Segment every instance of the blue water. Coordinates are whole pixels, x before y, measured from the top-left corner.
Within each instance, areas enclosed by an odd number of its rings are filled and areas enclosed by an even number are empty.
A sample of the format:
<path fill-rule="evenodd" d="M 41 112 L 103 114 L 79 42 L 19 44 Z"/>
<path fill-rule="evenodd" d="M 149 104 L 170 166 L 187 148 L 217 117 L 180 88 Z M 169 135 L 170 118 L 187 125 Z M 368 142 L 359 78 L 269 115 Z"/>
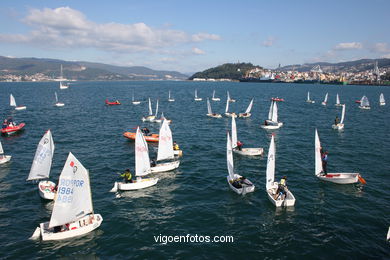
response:
<path fill-rule="evenodd" d="M 0 258 L 15 259 L 60 257 L 137 258 L 261 258 L 276 259 L 283 258 L 356 259 L 377 258 L 384 259 L 390 257 L 390 247 L 386 237 L 390 222 L 390 196 L 388 190 L 390 171 L 390 119 L 390 104 L 380 107 L 378 102 L 381 91 L 390 101 L 390 88 L 367 86 L 347 86 L 210 82 L 74 82 L 68 90 L 59 90 L 57 83 L 0 83 L 0 117 L 13 116 L 15 121 L 26 123 L 25 131 L 12 137 L 0 137 L 5 153 L 13 156 L 11 162 L 0 166 Z M 56 147 L 51 175 L 52 180 L 57 180 L 70 150 L 90 172 L 94 209 L 105 218 L 99 229 L 78 239 L 56 242 L 44 242 L 28 240 L 37 225 L 50 219 L 52 204 L 40 200 L 35 183 L 26 182 L 38 141 L 49 127 L 52 131 Z M 227 89 L 237 102 L 230 104 L 230 111 L 243 112 L 253 96 L 255 100 L 251 119 L 236 119 L 239 138 L 248 147 L 264 147 L 267 154 L 271 133 L 259 128 L 267 116 L 271 97 L 282 97 L 286 101 L 279 104 L 279 118 L 285 125 L 276 132 L 276 179 L 287 174 L 289 187 L 297 199 L 295 207 L 287 209 L 276 209 L 268 200 L 265 190 L 266 156 L 252 158 L 235 155 L 235 170 L 249 178 L 256 186 L 255 192 L 242 197 L 230 190 L 226 182 L 226 131 L 230 129 L 230 119 L 208 119 L 205 98 L 211 96 L 214 89 L 221 102 L 212 102 L 213 112 L 224 113 Z M 173 120 L 171 127 L 174 138 L 185 152 L 179 169 L 173 172 L 160 174 L 160 181 L 156 186 L 140 191 L 121 193 L 119 197 L 109 191 L 118 179 L 117 173 L 127 168 L 134 170 L 134 143 L 124 138 L 121 134 L 138 126 L 147 126 L 154 132 L 158 131 L 158 124 L 142 123 L 141 117 L 147 114 L 147 97 L 152 99 L 154 108 L 156 99 L 160 98 L 160 111 Z M 322 144 L 329 152 L 328 172 L 360 172 L 368 185 L 338 185 L 319 181 L 314 175 L 314 128 L 318 129 Z M 211 236 L 233 236 L 234 243 L 157 243 L 153 237 L 186 235 Z M 346 104 L 345 130 L 340 132 L 331 128 L 335 116 L 341 114 L 341 109 L 334 106 L 337 92 L 342 102 Z M 10 92 L 14 95 L 18 104 L 27 105 L 26 111 L 11 111 L 8 105 Z M 354 101 L 360 99 L 365 94 L 371 103 L 371 110 L 362 111 Z M 110 107 L 103 105 L 106 98 L 112 100 L 119 99 L 123 105 Z M 54 90 L 65 104 L 63 108 L 54 107 Z M 136 98 L 145 101 L 137 106 L 130 104 L 133 90 Z M 194 89 L 204 98 L 202 102 L 193 101 Z M 329 105 L 324 107 L 320 103 L 329 91 Z M 316 104 L 305 103 L 308 90 Z M 169 89 L 176 102 L 167 102 Z M 151 156 L 156 151 L 151 147 Z"/>

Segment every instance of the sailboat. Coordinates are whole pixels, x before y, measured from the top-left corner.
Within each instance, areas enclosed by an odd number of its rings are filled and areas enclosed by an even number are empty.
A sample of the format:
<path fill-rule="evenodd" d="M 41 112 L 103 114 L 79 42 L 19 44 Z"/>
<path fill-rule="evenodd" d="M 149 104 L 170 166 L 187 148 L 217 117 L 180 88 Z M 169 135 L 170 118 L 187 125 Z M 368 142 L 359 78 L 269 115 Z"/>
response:
<path fill-rule="evenodd" d="M 207 98 L 207 107 L 208 111 L 207 116 L 215 118 L 222 118 L 222 115 L 217 113 L 213 113 L 211 108 L 211 104 L 210 103 L 209 98 Z"/>
<path fill-rule="evenodd" d="M 70 152 L 60 176 L 59 181 L 58 192 L 56 200 L 55 200 L 50 222 L 41 223 L 39 227 L 37 227 L 31 239 L 38 239 L 40 236 L 43 241 L 52 240 L 58 240 L 71 238 L 84 235 L 94 230 L 100 226 L 103 220 L 102 216 L 99 214 L 95 214 L 93 208 L 89 174 L 88 170 L 80 163 L 74 155 Z"/>
<path fill-rule="evenodd" d="M 325 106 L 327 105 L 328 95 L 328 93 L 326 93 L 324 100 L 321 104 Z"/>
<path fill-rule="evenodd" d="M 238 154 L 252 156 L 258 156 L 263 154 L 263 148 L 243 148 L 239 149 L 237 146 L 238 137 L 237 136 L 237 131 L 236 122 L 234 117 L 232 117 L 231 130 L 232 147 L 233 151 L 234 152 Z"/>
<path fill-rule="evenodd" d="M 198 97 L 197 92 L 197 90 L 195 90 L 195 95 L 194 100 L 197 101 L 202 101 L 202 98 Z"/>
<path fill-rule="evenodd" d="M 11 94 L 10 95 L 10 106 L 15 107 L 15 110 L 25 110 L 26 108 L 26 106 L 17 106 L 16 103 L 14 96 Z"/>
<path fill-rule="evenodd" d="M 158 110 L 158 101 L 157 99 L 156 108 L 156 115 L 153 115 L 151 101 L 149 97 L 148 100 L 148 107 L 149 115 L 147 116 L 142 118 L 143 123 L 144 121 L 148 121 L 153 122 L 154 119 L 156 118 Z"/>
<path fill-rule="evenodd" d="M 216 97 L 215 96 L 215 89 L 213 92 L 212 101 L 220 101 L 220 98 Z"/>
<path fill-rule="evenodd" d="M 165 117 L 163 111 L 161 114 L 161 117 L 158 119 L 153 120 L 153 122 L 162 123 L 164 119 L 165 120 L 168 122 L 169 125 L 172 121 L 173 120 L 170 120 Z"/>
<path fill-rule="evenodd" d="M 307 92 L 307 101 L 305 102 L 310 103 L 315 103 L 315 101 L 311 100 L 310 97 L 310 92 Z"/>
<path fill-rule="evenodd" d="M 149 156 L 148 146 L 144 137 L 139 127 L 137 127 L 135 143 L 135 175 L 138 177 L 131 183 L 119 182 L 115 182 L 114 186 L 110 192 L 117 192 L 118 189 L 123 191 L 130 190 L 136 190 L 145 188 L 150 187 L 154 185 L 158 182 L 159 178 L 141 178 L 151 173 L 150 161 Z"/>
<path fill-rule="evenodd" d="M 227 91 L 227 98 L 228 102 L 236 102 L 236 100 L 231 98 L 230 95 L 229 91 Z"/>
<path fill-rule="evenodd" d="M 361 99 L 360 103 L 359 108 L 368 110 L 369 108 L 370 110 L 370 105 L 367 97 L 364 95 Z"/>
<path fill-rule="evenodd" d="M 159 139 L 157 157 L 157 162 L 162 162 L 155 165 L 151 167 L 151 172 L 153 173 L 171 171 L 179 167 L 180 163 L 180 160 L 175 160 L 173 148 L 173 142 L 172 133 L 169 126 L 168 121 L 164 120 L 160 129 L 159 134 Z"/>
<path fill-rule="evenodd" d="M 49 178 L 52 161 L 55 148 L 54 143 L 50 129 L 43 135 L 38 145 L 30 171 L 27 181 L 45 179 Z M 38 183 L 38 188 L 39 194 L 43 199 L 52 200 L 54 199 L 56 194 L 55 189 L 56 185 L 54 182 L 47 180 L 43 180 Z"/>
<path fill-rule="evenodd" d="M 239 113 L 239 117 L 247 118 L 251 116 L 251 113 L 250 113 L 253 106 L 253 102 L 254 100 L 253 97 L 247 108 L 245 112 L 243 113 Z"/>
<path fill-rule="evenodd" d="M 60 72 L 60 89 L 68 89 L 69 87 L 69 85 L 62 83 L 63 78 L 64 80 L 63 75 L 63 68 L 61 63 Z"/>
<path fill-rule="evenodd" d="M 275 159 L 276 151 L 275 147 L 274 136 L 272 135 L 269 149 L 268 156 L 266 172 L 266 189 L 269 200 L 277 207 L 284 206 L 294 206 L 295 202 L 295 198 L 291 191 L 285 186 L 284 189 L 286 193 L 284 197 L 277 194 L 279 183 L 274 181 L 275 177 Z"/>
<path fill-rule="evenodd" d="M 230 102 L 228 98 L 226 102 L 225 115 L 228 117 L 237 117 L 236 113 L 232 112 L 233 113 L 228 112 L 229 108 L 229 104 Z"/>
<path fill-rule="evenodd" d="M 170 102 L 174 102 L 175 100 L 175 99 L 171 97 L 171 92 L 169 89 L 168 101 Z"/>
<path fill-rule="evenodd" d="M 337 124 L 333 124 L 332 127 L 333 129 L 340 130 L 344 129 L 344 123 L 343 125 L 345 114 L 345 104 L 343 104 L 342 107 L 342 113 L 340 122 L 336 125 Z"/>
<path fill-rule="evenodd" d="M 134 96 L 134 92 L 133 90 L 132 99 L 132 103 L 133 105 L 137 105 L 141 103 L 140 101 L 135 101 Z"/>
<path fill-rule="evenodd" d="M 55 106 L 60 107 L 64 106 L 64 103 L 58 101 L 58 97 L 56 91 L 55 93 L 55 99 L 56 101 Z"/>
<path fill-rule="evenodd" d="M 343 104 L 340 104 L 340 101 L 338 93 L 337 92 L 336 98 L 336 102 L 335 106 L 343 106 Z"/>
<path fill-rule="evenodd" d="M 379 98 L 379 102 L 380 106 L 383 106 L 387 103 L 385 103 L 385 99 L 383 93 L 381 93 Z"/>
<path fill-rule="evenodd" d="M 271 104 L 268 116 L 268 118 L 263 125 L 261 125 L 262 128 L 271 130 L 280 128 L 283 124 L 282 122 L 278 122 L 278 115 L 277 102 L 275 101 L 271 101 Z"/>
<path fill-rule="evenodd" d="M 8 155 L 4 155 L 4 151 L 0 140 L 0 164 L 3 164 L 9 161 L 10 161 L 12 156 Z"/>
<path fill-rule="evenodd" d="M 240 194 L 244 195 L 247 193 L 253 192 L 255 188 L 254 184 L 249 180 L 242 176 L 234 172 L 234 165 L 232 147 L 232 142 L 228 131 L 227 136 L 227 167 L 228 171 L 227 180 L 229 186 L 232 190 L 238 194 Z"/>
<path fill-rule="evenodd" d="M 347 184 L 356 183 L 359 181 L 364 184 L 366 183 L 364 179 L 361 177 L 359 173 L 333 173 L 323 174 L 323 170 L 321 154 L 321 145 L 318 133 L 316 128 L 315 133 L 315 176 L 317 176 L 320 180 L 327 181 L 339 184 Z"/>
<path fill-rule="evenodd" d="M 8 122 L 3 123 L 3 127 L 1 129 L 1 134 L 6 135 L 10 135 L 18 133 L 18 132 L 23 130 L 23 129 L 26 124 L 24 123 L 17 124 L 16 122 L 12 121 L 12 118 L 8 118 L 10 119 L 4 120 Z"/>

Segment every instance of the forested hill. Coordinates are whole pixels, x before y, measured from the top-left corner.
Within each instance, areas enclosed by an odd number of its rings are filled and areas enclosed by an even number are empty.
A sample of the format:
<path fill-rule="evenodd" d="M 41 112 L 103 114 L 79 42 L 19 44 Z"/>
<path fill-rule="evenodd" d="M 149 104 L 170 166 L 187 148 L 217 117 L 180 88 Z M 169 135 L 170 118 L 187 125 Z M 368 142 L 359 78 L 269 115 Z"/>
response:
<path fill-rule="evenodd" d="M 238 80 L 245 75 L 246 71 L 256 68 L 262 68 L 249 63 L 227 63 L 222 65 L 199 72 L 196 73 L 189 78 L 189 80 L 193 80 L 194 78 L 215 79 L 227 79 Z"/>

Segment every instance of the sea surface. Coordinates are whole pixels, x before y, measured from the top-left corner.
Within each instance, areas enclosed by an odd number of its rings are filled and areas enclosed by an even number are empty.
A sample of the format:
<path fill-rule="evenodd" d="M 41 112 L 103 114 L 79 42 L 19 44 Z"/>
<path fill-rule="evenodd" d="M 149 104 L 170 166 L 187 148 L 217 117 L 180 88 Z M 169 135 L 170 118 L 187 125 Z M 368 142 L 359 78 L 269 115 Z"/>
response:
<path fill-rule="evenodd" d="M 108 259 L 147 258 L 238 259 L 390 259 L 390 247 L 386 237 L 390 222 L 390 88 L 374 86 L 341 86 L 310 84 L 285 84 L 218 82 L 148 82 L 72 82 L 69 89 L 60 91 L 58 83 L 0 83 L 0 119 L 12 116 L 16 122 L 26 122 L 26 127 L 22 133 L 9 137 L 0 137 L 6 154 L 12 155 L 11 163 L 0 165 L 0 259 L 63 258 L 81 257 Z M 45 242 L 28 240 L 36 227 L 50 218 L 53 205 L 39 198 L 36 183 L 26 181 L 38 142 L 47 129 L 51 129 L 55 144 L 55 150 L 50 179 L 57 182 L 68 153 L 72 152 L 89 171 L 95 212 L 101 214 L 104 220 L 100 228 L 85 236 L 65 241 Z M 171 129 L 184 154 L 179 168 L 172 172 L 158 174 L 160 180 L 156 186 L 138 191 L 109 193 L 115 181 L 120 180 L 118 173 L 129 167 L 134 173 L 134 143 L 121 135 L 126 131 L 135 131 L 136 126 L 145 126 L 157 133 L 160 125 L 141 122 L 141 117 L 147 114 L 147 97 L 152 99 L 154 109 L 157 98 L 164 116 L 172 120 Z M 206 97 L 211 97 L 214 89 L 221 102 L 212 102 L 213 112 L 224 113 L 227 90 L 237 102 L 230 104 L 230 111 L 244 112 L 251 99 L 255 99 L 251 118 L 237 120 L 238 135 L 245 147 L 264 147 L 264 157 L 245 157 L 234 154 L 235 171 L 249 178 L 256 186 L 255 192 L 242 196 L 229 189 L 226 179 L 226 132 L 231 126 L 230 118 L 215 119 L 207 117 Z M 268 200 L 265 190 L 266 157 L 272 132 L 276 141 L 276 181 L 286 174 L 288 186 L 296 198 L 296 207 L 277 209 Z M 314 133 L 317 127 L 323 147 L 329 151 L 328 172 L 360 172 L 367 184 L 339 185 L 320 181 L 314 175 Z M 285 102 L 279 102 L 279 119 L 285 124 L 281 129 L 270 132 L 260 128 L 260 124 L 267 118 L 271 97 L 285 98 Z M 234 240 L 229 243 L 195 242 L 167 243 L 155 242 L 158 236 L 188 236 L 196 237 L 232 236 Z M 346 106 L 345 131 L 335 131 L 331 127 L 336 116 L 341 116 L 341 108 L 334 106 L 337 92 Z M 18 105 L 27 105 L 26 111 L 12 111 L 9 106 L 9 96 L 12 92 Z M 361 110 L 356 103 L 365 94 L 371 103 L 371 110 Z M 108 107 L 104 102 L 106 98 L 112 101 L 118 99 L 123 105 Z M 383 92 L 388 101 L 387 106 L 379 106 L 379 94 Z M 55 107 L 55 90 L 65 107 Z M 142 103 L 138 105 L 131 105 L 132 92 Z M 305 103 L 308 90 L 316 104 Z M 328 106 L 322 106 L 321 102 L 328 91 L 329 95 Z M 193 101 L 195 88 L 203 102 Z M 156 155 L 155 145 L 149 145 L 151 157 Z M 167 102 L 169 89 L 176 102 Z"/>

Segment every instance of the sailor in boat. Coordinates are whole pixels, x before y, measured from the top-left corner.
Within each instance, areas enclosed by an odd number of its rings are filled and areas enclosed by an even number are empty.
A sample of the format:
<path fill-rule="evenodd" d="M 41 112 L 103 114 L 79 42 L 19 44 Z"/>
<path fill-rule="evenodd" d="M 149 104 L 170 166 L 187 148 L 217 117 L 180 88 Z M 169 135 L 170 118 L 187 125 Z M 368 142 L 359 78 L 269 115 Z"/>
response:
<path fill-rule="evenodd" d="M 237 141 L 237 147 L 239 151 L 241 151 L 243 146 L 243 143 L 241 141 Z"/>
<path fill-rule="evenodd" d="M 286 183 L 287 181 L 287 177 L 285 176 L 283 176 L 278 185 L 278 188 L 274 196 L 274 198 L 276 201 L 279 197 L 280 195 L 280 199 L 283 200 L 285 199 L 287 192 L 287 187 Z"/>
<path fill-rule="evenodd" d="M 251 186 L 254 184 L 251 184 L 251 183 L 247 181 L 246 177 L 242 176 L 236 179 L 232 180 L 232 184 L 235 188 L 239 189 L 247 186 Z"/>
<path fill-rule="evenodd" d="M 150 134 L 150 130 L 146 127 L 143 127 L 145 128 L 141 128 L 143 129 L 141 130 L 144 135 L 147 136 Z"/>
<path fill-rule="evenodd" d="M 322 174 L 326 176 L 327 174 L 327 169 L 328 155 L 328 151 L 324 151 L 326 152 L 322 153 L 322 147 L 321 149 L 321 154 L 322 166 L 323 170 Z"/>
<path fill-rule="evenodd" d="M 130 169 L 126 169 L 125 172 L 120 175 L 120 176 L 124 178 L 124 182 L 127 183 L 133 183 L 131 171 L 130 173 Z"/>
<path fill-rule="evenodd" d="M 173 150 L 177 150 L 176 151 L 180 150 L 180 148 L 178 144 L 177 144 L 175 140 L 173 143 Z"/>
<path fill-rule="evenodd" d="M 157 164 L 155 159 L 152 159 L 150 162 L 150 166 L 153 167 L 155 167 Z"/>
<path fill-rule="evenodd" d="M 340 119 L 338 117 L 337 115 L 334 121 L 334 123 L 336 126 L 340 123 Z"/>
<path fill-rule="evenodd" d="M 4 129 L 8 127 L 8 123 L 7 119 L 4 119 L 2 126 L 3 130 Z"/>
<path fill-rule="evenodd" d="M 54 233 L 62 232 L 71 230 L 75 229 L 92 224 L 93 224 L 94 216 L 91 214 L 90 214 L 88 219 L 85 219 L 68 223 L 63 225 L 53 227 Z"/>

